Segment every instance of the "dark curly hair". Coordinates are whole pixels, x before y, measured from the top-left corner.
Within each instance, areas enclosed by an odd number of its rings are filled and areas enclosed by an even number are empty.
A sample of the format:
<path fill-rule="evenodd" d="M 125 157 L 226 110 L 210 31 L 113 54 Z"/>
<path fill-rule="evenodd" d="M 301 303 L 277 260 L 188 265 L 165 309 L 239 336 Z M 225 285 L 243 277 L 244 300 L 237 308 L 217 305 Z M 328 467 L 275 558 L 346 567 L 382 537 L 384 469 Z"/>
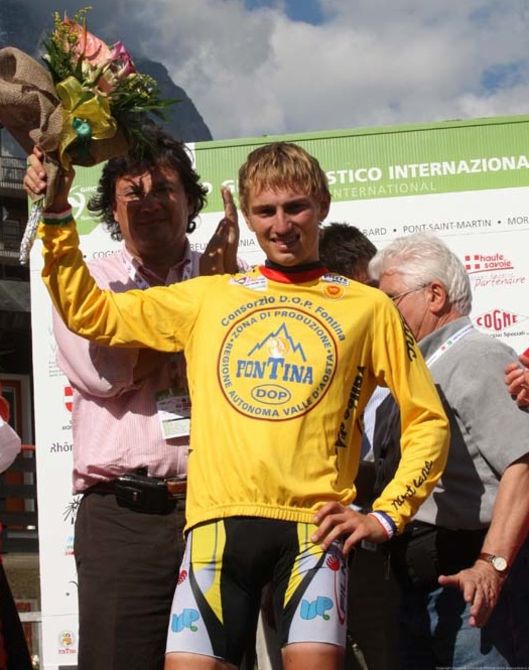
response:
<path fill-rule="evenodd" d="M 185 192 L 192 206 L 187 225 L 187 232 L 192 233 L 196 226 L 194 219 L 206 204 L 206 188 L 199 183 L 199 175 L 195 172 L 189 152 L 183 143 L 176 140 L 154 123 L 147 123 L 143 129 L 143 133 L 147 140 L 147 147 L 143 146 L 141 150 L 137 145 L 133 145 L 127 155 L 110 159 L 104 167 L 98 184 L 96 194 L 89 200 L 88 209 L 99 217 L 106 226 L 113 240 L 122 240 L 119 224 L 114 219 L 113 212 L 115 201 L 115 188 L 117 179 L 125 175 L 140 174 L 155 167 L 166 166 L 176 171 L 179 175 Z"/>

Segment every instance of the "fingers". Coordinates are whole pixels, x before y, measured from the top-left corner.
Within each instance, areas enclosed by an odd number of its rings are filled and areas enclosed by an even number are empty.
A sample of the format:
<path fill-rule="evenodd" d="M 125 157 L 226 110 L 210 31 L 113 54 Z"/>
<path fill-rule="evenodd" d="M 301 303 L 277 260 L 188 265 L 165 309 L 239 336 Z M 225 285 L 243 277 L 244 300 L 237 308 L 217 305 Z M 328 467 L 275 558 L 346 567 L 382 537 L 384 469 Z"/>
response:
<path fill-rule="evenodd" d="M 523 376 L 524 370 L 517 364 L 509 364 L 505 370 L 505 382 L 509 384 L 514 380 L 518 378 Z"/>
<path fill-rule="evenodd" d="M 520 390 L 516 397 L 516 401 L 517 405 L 521 408 L 524 408 L 529 407 L 529 389 L 525 389 Z"/>
<path fill-rule="evenodd" d="M 438 583 L 442 586 L 458 586 L 459 584 L 459 580 L 457 576 L 458 575 L 440 575 L 438 578 Z"/>
<path fill-rule="evenodd" d="M 501 590 L 501 584 L 498 577 L 492 573 L 488 573 L 481 569 L 471 568 L 462 571 L 454 575 L 447 576 L 443 575 L 439 577 L 438 581 L 441 586 L 455 587 L 459 588 L 465 601 L 471 604 L 469 620 L 470 625 L 474 627 L 482 627 L 486 623 L 496 604 Z"/>
<path fill-rule="evenodd" d="M 234 223 L 237 223 L 238 216 L 237 213 L 237 209 L 234 202 L 232 192 L 226 185 L 221 188 L 221 194 L 223 202 L 225 218 Z"/>
<path fill-rule="evenodd" d="M 314 543 L 319 544 L 324 551 L 337 539 L 344 538 L 343 554 L 349 553 L 361 540 L 366 539 L 379 543 L 387 539 L 384 529 L 376 520 L 367 515 L 359 513 L 336 502 L 331 502 L 323 506 L 315 515 L 314 522 L 318 527 L 311 538 Z"/>
<path fill-rule="evenodd" d="M 505 382 L 511 395 L 515 395 L 518 393 L 524 382 L 524 371 L 520 367 L 516 367 L 505 375 Z"/>
<path fill-rule="evenodd" d="M 39 148 L 35 146 L 32 153 L 28 156 L 26 172 L 23 181 L 23 185 L 24 189 L 30 198 L 36 199 L 42 196 L 46 191 L 47 182 L 46 179 L 46 173 L 42 162 L 44 154 Z"/>

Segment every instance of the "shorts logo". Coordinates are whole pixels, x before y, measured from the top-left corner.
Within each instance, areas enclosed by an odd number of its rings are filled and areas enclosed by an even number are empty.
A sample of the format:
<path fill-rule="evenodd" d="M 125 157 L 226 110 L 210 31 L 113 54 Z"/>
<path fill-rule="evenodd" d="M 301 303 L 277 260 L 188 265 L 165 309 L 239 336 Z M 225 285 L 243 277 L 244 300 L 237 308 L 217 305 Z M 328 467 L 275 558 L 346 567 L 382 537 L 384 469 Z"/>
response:
<path fill-rule="evenodd" d="M 323 596 L 318 596 L 314 601 L 310 602 L 304 599 L 301 601 L 300 614 L 301 618 L 305 620 L 311 620 L 320 615 L 325 620 L 330 620 L 330 615 L 325 612 L 333 608 L 333 603 L 330 598 Z"/>
<path fill-rule="evenodd" d="M 334 596 L 339 622 L 344 624 L 346 616 L 345 608 L 346 598 L 346 569 L 341 550 L 337 548 L 334 544 L 329 549 L 330 554 L 326 560 L 326 564 L 329 569 L 335 573 L 334 578 Z"/>
<path fill-rule="evenodd" d="M 236 410 L 245 415 L 266 420 L 287 420 L 307 413 L 324 397 L 334 376 L 336 364 L 336 343 L 326 323 L 308 312 L 296 307 L 263 307 L 248 312 L 238 321 L 232 321 L 222 346 L 218 364 L 218 379 L 226 399 Z"/>
<path fill-rule="evenodd" d="M 199 620 L 200 616 L 197 610 L 188 608 L 184 608 L 181 614 L 173 614 L 171 620 L 171 631 L 175 633 L 180 633 L 186 628 L 193 632 L 197 632 L 198 627 L 194 625 L 195 621 Z"/>

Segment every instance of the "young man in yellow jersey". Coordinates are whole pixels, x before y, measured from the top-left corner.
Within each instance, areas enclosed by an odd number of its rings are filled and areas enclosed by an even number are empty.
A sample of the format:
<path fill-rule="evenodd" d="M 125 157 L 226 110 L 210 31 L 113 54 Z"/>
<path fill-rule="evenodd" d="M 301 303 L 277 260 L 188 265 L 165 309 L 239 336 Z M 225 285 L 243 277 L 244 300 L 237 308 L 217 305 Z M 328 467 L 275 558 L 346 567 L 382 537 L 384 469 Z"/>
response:
<path fill-rule="evenodd" d="M 193 411 L 188 475 L 186 549 L 169 624 L 166 670 L 224 670 L 237 666 L 256 623 L 262 586 L 271 582 L 285 665 L 292 670 L 337 670 L 342 666 L 345 637 L 346 569 L 344 555 L 363 539 L 381 543 L 404 526 L 434 486 L 445 464 L 448 425 L 432 381 L 411 333 L 390 300 L 376 290 L 327 271 L 318 258 L 319 224 L 328 215 L 330 196 L 325 175 L 317 161 L 297 145 L 281 142 L 260 147 L 251 153 L 239 173 L 240 207 L 268 260 L 248 273 L 197 278 L 177 285 L 117 294 L 99 290 L 84 264 L 67 199 L 67 184 L 60 190 L 40 229 L 45 259 L 43 278 L 67 326 L 85 337 L 112 346 L 141 346 L 185 353 Z M 352 482 L 358 466 L 361 432 L 360 415 L 376 385 L 387 385 L 399 402 L 402 414 L 402 460 L 397 474 L 366 515 L 348 508 L 356 493 Z M 37 192 L 43 185 L 42 172 L 35 164 L 26 177 L 26 188 Z"/>

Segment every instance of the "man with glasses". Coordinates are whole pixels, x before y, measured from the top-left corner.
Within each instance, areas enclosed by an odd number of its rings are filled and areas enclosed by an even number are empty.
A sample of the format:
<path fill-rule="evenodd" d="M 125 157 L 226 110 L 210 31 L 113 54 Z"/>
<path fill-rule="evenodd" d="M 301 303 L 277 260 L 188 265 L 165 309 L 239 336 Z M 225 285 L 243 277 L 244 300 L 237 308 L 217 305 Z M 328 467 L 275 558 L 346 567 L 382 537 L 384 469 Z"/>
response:
<path fill-rule="evenodd" d="M 54 331 L 59 365 L 73 386 L 73 488 L 82 498 L 75 523 L 75 555 L 78 572 L 79 620 L 79 670 L 159 670 L 163 667 L 167 624 L 182 555 L 189 431 L 189 399 L 183 355 L 157 352 L 146 348 L 111 349 L 73 334 L 54 310 Z M 141 156 L 132 154 L 110 160 L 104 167 L 95 196 L 88 207 L 102 219 L 113 239 L 123 241 L 119 251 L 89 264 L 98 286 L 117 292 L 167 285 L 217 271 L 236 272 L 237 227 L 236 212 L 229 193 L 224 193 L 226 214 L 204 256 L 191 250 L 187 235 L 195 229 L 194 220 L 205 204 L 205 192 L 184 145 L 152 125 L 145 129 L 151 149 Z M 32 196 L 39 194 L 42 153 L 36 148 L 29 160 L 36 179 L 27 190 Z"/>
<path fill-rule="evenodd" d="M 529 413 L 522 412 L 508 397 L 502 384 L 502 372 L 508 363 L 517 360 L 514 352 L 500 341 L 475 331 L 469 318 L 472 298 L 469 279 L 460 260 L 438 239 L 424 233 L 394 240 L 370 261 L 370 274 L 397 306 L 420 347 L 437 386 L 450 421 L 451 440 L 447 466 L 430 497 L 425 501 L 401 537 L 391 540 L 391 562 L 402 589 L 400 625 L 401 663 L 402 670 L 433 670 L 439 667 L 529 667 L 529 585 L 527 533 L 529 514 Z M 391 398 L 378 409 L 374 441 L 375 461 L 385 483 L 390 479 L 399 449 L 399 414 Z"/>

